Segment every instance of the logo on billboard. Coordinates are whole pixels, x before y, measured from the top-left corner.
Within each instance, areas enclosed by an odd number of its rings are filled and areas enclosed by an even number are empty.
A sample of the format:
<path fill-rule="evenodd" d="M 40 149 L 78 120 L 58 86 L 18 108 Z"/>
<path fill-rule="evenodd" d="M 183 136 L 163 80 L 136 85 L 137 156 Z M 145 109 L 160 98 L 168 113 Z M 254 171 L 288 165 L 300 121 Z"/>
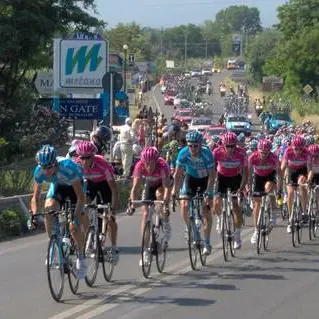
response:
<path fill-rule="evenodd" d="M 66 57 L 65 74 L 70 75 L 72 74 L 76 65 L 77 65 L 77 73 L 83 73 L 89 63 L 89 72 L 95 72 L 103 59 L 99 54 L 101 48 L 101 44 L 95 44 L 88 50 L 88 46 L 86 45 L 79 48 L 75 54 L 75 48 L 68 48 Z"/>

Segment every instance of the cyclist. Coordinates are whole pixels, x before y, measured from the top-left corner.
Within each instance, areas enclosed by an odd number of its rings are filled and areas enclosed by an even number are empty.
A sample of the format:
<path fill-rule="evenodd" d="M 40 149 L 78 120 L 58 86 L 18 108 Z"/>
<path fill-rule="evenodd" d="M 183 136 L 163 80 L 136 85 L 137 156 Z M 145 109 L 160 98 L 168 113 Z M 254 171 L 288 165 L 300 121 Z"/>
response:
<path fill-rule="evenodd" d="M 187 146 L 182 149 L 177 156 L 176 169 L 174 177 L 174 182 L 173 193 L 175 197 L 180 191 L 180 197 L 185 199 L 181 200 L 181 213 L 185 223 L 187 226 L 188 222 L 188 200 L 189 196 L 195 196 L 198 189 L 199 188 L 200 195 L 206 192 L 209 198 L 212 198 L 213 194 L 213 186 L 215 177 L 214 164 L 212 153 L 210 149 L 202 145 L 203 136 L 197 131 L 191 131 L 186 135 Z M 212 223 L 212 217 L 207 206 L 208 205 L 203 205 L 204 231 L 204 246 L 203 253 L 208 256 L 211 252 L 210 238 Z M 185 238 L 188 240 L 188 230 L 186 225 Z M 205 198 L 206 204 L 210 204 L 209 200 Z"/>
<path fill-rule="evenodd" d="M 235 229 L 234 248 L 239 250 L 241 247 L 241 229 L 242 221 L 236 194 L 239 190 L 242 191 L 245 185 L 247 179 L 248 169 L 247 157 L 245 152 L 241 148 L 237 146 L 237 138 L 236 134 L 232 132 L 227 132 L 223 138 L 223 145 L 213 151 L 215 165 L 217 168 L 217 196 L 215 197 L 214 208 L 215 215 L 217 215 L 217 224 L 216 229 L 219 234 L 221 231 L 220 219 L 219 217 L 221 213 L 221 199 L 219 194 L 224 194 L 227 192 L 227 188 L 230 188 L 233 195 L 233 205 Z"/>
<path fill-rule="evenodd" d="M 139 191 L 141 185 L 144 184 L 142 196 L 142 200 L 164 200 L 164 210 L 162 215 L 163 221 L 163 228 L 166 242 L 167 244 L 171 236 L 171 228 L 169 220 L 169 203 L 171 187 L 170 174 L 170 170 L 164 159 L 160 157 L 158 150 L 154 147 L 148 146 L 142 150 L 141 156 L 134 169 L 133 176 L 133 184 L 130 195 L 130 200 L 132 201 L 136 200 L 138 189 Z M 143 234 L 143 230 L 147 219 L 147 207 L 143 205 L 142 210 L 141 234 Z M 133 204 L 128 210 L 129 216 L 133 211 Z M 145 254 L 144 259 L 145 263 L 148 260 L 149 256 Z M 140 266 L 142 266 L 142 258 L 140 261 Z M 148 255 L 148 252 L 144 253 Z"/>
<path fill-rule="evenodd" d="M 85 198 L 83 190 L 83 177 L 81 168 L 74 161 L 62 157 L 58 157 L 55 148 L 49 145 L 45 145 L 36 153 L 36 160 L 38 164 L 34 171 L 34 184 L 33 195 L 31 201 L 31 209 L 33 214 L 37 214 L 39 210 L 39 202 L 41 191 L 41 186 L 44 182 L 51 183 L 47 194 L 44 206 L 46 211 L 59 210 L 65 202 L 66 198 L 70 199 L 72 204 L 76 204 L 74 215 L 74 220 L 70 227 L 70 231 L 77 246 L 79 259 L 77 259 L 76 266 L 78 273 L 78 278 L 81 279 L 85 278 L 87 268 L 84 256 L 84 232 L 85 218 L 82 213 Z M 52 217 L 49 215 L 45 215 L 45 225 L 48 236 L 51 237 L 52 231 Z"/>
<path fill-rule="evenodd" d="M 296 185 L 304 184 L 307 180 L 308 171 L 310 171 L 309 163 L 309 156 L 306 147 L 306 141 L 304 137 L 300 135 L 295 135 L 291 142 L 291 146 L 288 146 L 284 152 L 281 167 L 282 172 L 288 171 L 287 199 L 287 203 L 289 218 L 287 229 L 287 233 L 291 233 L 291 226 L 290 219 L 291 215 L 294 196 L 294 192 L 296 188 L 295 184 Z M 299 186 L 301 194 L 301 205 L 303 216 L 306 211 L 307 195 L 307 189 L 303 186 Z"/>
<path fill-rule="evenodd" d="M 78 156 L 77 161 L 83 168 L 83 175 L 87 182 L 86 187 L 88 198 L 91 202 L 99 195 L 97 199 L 97 203 L 104 203 L 102 204 L 112 203 L 112 209 L 118 209 L 118 192 L 117 185 L 114 178 L 114 174 L 112 166 L 108 164 L 104 158 L 100 155 L 96 155 L 97 149 L 93 143 L 88 141 L 83 141 L 77 145 L 77 154 Z M 119 257 L 119 251 L 117 247 L 117 223 L 114 215 L 112 215 L 110 219 L 107 221 L 110 227 L 110 238 L 112 246 L 110 253 L 112 254 L 113 262 L 117 264 Z M 89 225 L 87 224 L 86 230 Z M 101 231 L 105 233 L 105 230 Z"/>
<path fill-rule="evenodd" d="M 105 126 L 100 126 L 91 132 L 90 139 L 94 144 L 96 146 L 98 151 L 97 154 L 102 155 L 103 155 L 107 152 L 108 148 L 108 143 L 110 143 L 112 139 L 113 134 L 111 129 Z"/>
<path fill-rule="evenodd" d="M 253 207 L 254 225 L 256 227 L 260 211 L 261 202 L 261 198 L 260 193 L 263 192 L 270 193 L 275 190 L 276 184 L 277 184 L 277 194 L 282 188 L 282 180 L 279 162 L 278 158 L 275 154 L 271 152 L 272 144 L 269 140 L 265 139 L 258 142 L 258 150 L 253 153 L 249 156 L 248 163 L 249 176 L 248 181 L 248 187 L 254 183 L 253 194 Z M 255 230 L 251 238 L 251 243 L 254 244 L 257 242 L 257 236 L 258 232 L 256 228 Z M 272 200 L 272 206 L 274 210 L 276 203 Z M 273 224 L 275 224 L 275 218 L 273 214 L 272 219 Z M 278 183 L 275 182 L 278 177 Z"/>

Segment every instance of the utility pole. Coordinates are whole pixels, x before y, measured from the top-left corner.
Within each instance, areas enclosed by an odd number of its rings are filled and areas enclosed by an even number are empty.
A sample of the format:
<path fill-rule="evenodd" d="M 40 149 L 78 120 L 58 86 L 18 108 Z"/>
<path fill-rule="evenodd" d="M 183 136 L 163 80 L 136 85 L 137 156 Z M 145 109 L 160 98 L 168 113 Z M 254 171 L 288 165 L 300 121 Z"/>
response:
<path fill-rule="evenodd" d="M 206 43 L 205 56 L 207 60 L 208 54 L 208 41 L 209 40 L 205 39 Z"/>
<path fill-rule="evenodd" d="M 161 59 L 163 59 L 163 26 L 161 29 Z"/>
<path fill-rule="evenodd" d="M 184 51 L 185 64 L 186 66 L 187 56 L 187 30 L 185 30 L 185 53 Z"/>

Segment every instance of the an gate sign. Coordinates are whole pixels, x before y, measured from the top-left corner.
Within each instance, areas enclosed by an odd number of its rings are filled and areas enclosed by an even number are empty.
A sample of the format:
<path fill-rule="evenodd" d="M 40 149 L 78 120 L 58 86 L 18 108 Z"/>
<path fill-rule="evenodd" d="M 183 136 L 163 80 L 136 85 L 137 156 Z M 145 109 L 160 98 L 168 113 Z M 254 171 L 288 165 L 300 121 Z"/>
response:
<path fill-rule="evenodd" d="M 54 80 L 60 88 L 102 88 L 102 79 L 108 67 L 108 43 L 106 40 L 94 39 L 80 39 L 76 40 L 72 39 L 55 39 L 54 44 Z"/>
<path fill-rule="evenodd" d="M 86 99 L 82 98 L 73 98 L 69 99 L 65 98 L 59 100 L 60 104 L 59 108 L 60 116 L 65 118 L 78 119 L 90 119 L 88 120 L 97 119 L 103 119 L 103 114 L 102 99 L 96 98 L 90 98 Z"/>

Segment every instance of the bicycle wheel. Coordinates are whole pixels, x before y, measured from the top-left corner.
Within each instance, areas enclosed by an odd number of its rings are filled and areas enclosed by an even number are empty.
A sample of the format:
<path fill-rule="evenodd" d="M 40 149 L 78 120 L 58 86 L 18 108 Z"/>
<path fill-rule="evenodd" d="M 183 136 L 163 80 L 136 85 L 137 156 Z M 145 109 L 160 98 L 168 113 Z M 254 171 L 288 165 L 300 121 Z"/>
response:
<path fill-rule="evenodd" d="M 110 247 L 105 246 L 103 249 L 100 242 L 99 243 L 99 258 L 102 263 L 102 267 L 104 279 L 108 282 L 110 282 L 112 278 L 114 270 L 114 257 L 112 248 Z M 106 227 L 105 232 L 107 236 L 109 224 L 106 224 Z"/>
<path fill-rule="evenodd" d="M 222 222 L 221 224 L 222 228 L 221 232 L 222 236 L 223 249 L 223 253 L 225 262 L 227 262 L 229 259 L 229 254 L 228 237 L 228 233 L 229 233 L 228 229 L 228 225 L 226 216 L 226 212 L 223 212 L 222 217 Z"/>
<path fill-rule="evenodd" d="M 297 228 L 297 239 L 299 244 L 303 243 L 302 242 L 302 236 L 303 226 L 302 215 L 300 209 L 299 210 L 298 219 L 296 230 Z"/>
<path fill-rule="evenodd" d="M 271 226 L 271 209 L 270 211 L 269 207 L 265 213 L 264 217 L 263 234 L 263 247 L 266 252 L 268 249 L 269 242 L 270 238 Z"/>
<path fill-rule="evenodd" d="M 227 214 L 228 228 L 228 244 L 230 252 L 232 257 L 235 257 L 234 239 L 235 230 L 234 217 L 233 212 L 231 209 L 228 216 Z"/>
<path fill-rule="evenodd" d="M 85 241 L 85 254 L 88 267 L 87 275 L 85 277 L 85 281 L 88 286 L 91 287 L 94 285 L 97 276 L 99 264 L 99 239 L 97 234 L 95 231 L 93 226 L 90 226 L 86 234 Z"/>
<path fill-rule="evenodd" d="M 153 235 L 155 239 L 156 245 L 155 249 L 156 261 L 157 269 L 159 273 L 162 273 L 164 269 L 166 261 L 167 246 L 167 242 L 165 240 L 162 222 L 162 220 L 160 220 L 160 222 L 158 226 L 154 228 L 154 233 Z"/>
<path fill-rule="evenodd" d="M 55 301 L 59 302 L 62 296 L 64 287 L 64 260 L 62 252 L 60 246 L 58 238 L 56 235 L 52 235 L 49 242 L 48 246 L 46 263 L 48 282 L 50 291 L 52 296 Z"/>
<path fill-rule="evenodd" d="M 293 247 L 297 248 L 297 220 L 295 215 L 298 214 L 295 212 L 295 208 L 293 206 L 293 212 L 292 210 L 293 217 L 291 221 L 291 229 L 292 241 Z"/>
<path fill-rule="evenodd" d="M 188 227 L 188 245 L 189 255 L 191 267 L 194 270 L 198 269 L 197 268 L 198 251 L 196 243 L 195 227 L 195 223 L 193 217 L 191 217 L 189 218 Z"/>
<path fill-rule="evenodd" d="M 68 269 L 67 273 L 70 289 L 73 294 L 76 294 L 78 290 L 79 285 L 79 281 L 77 276 L 76 265 L 77 256 L 75 244 L 71 238 L 71 244 L 70 253 L 66 261 L 66 266 Z"/>
<path fill-rule="evenodd" d="M 256 246 L 257 250 L 257 254 L 261 254 L 262 240 L 263 226 L 264 228 L 263 221 L 263 217 L 264 211 L 262 208 L 260 211 L 259 219 L 258 217 L 257 232 L 257 244 Z"/>
<path fill-rule="evenodd" d="M 148 220 L 145 224 L 143 232 L 142 243 L 141 257 L 142 259 L 142 271 L 145 278 L 149 278 L 149 277 L 151 270 L 152 261 L 153 257 L 152 248 L 152 243 L 153 239 L 150 220 L 149 222 Z"/>

